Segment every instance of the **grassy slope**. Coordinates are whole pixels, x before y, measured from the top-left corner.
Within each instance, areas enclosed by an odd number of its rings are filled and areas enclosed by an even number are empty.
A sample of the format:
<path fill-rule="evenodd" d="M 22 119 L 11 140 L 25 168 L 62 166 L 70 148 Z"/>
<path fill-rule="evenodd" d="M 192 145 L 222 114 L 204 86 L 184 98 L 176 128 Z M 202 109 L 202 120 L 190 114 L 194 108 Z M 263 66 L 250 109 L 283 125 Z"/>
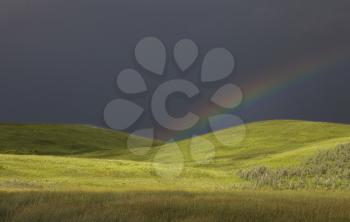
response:
<path fill-rule="evenodd" d="M 314 156 L 319 149 L 332 149 L 339 144 L 350 143 L 350 126 L 337 124 L 294 121 L 267 121 L 247 125 L 247 136 L 243 143 L 237 146 L 223 147 L 209 134 L 204 136 L 217 146 L 216 159 L 210 165 L 200 165 L 195 163 L 189 154 L 189 140 L 178 142 L 185 156 L 185 169 L 181 177 L 168 181 L 161 180 L 155 175 L 154 167 L 161 167 L 152 163 L 153 157 L 158 148 L 143 157 L 136 157 L 125 149 L 126 134 L 85 126 L 60 126 L 56 125 L 16 126 L 4 125 L 0 127 L 0 154 L 0 174 L 0 221 L 8 222 L 29 221 L 167 221 L 254 221 L 264 222 L 294 221 L 307 222 L 350 221 L 349 207 L 350 192 L 282 191 L 234 191 L 235 184 L 241 184 L 242 180 L 235 175 L 238 170 L 260 165 L 276 167 L 297 165 L 309 156 Z M 240 128 L 234 128 L 221 131 L 229 140 Z M 170 154 L 166 153 L 157 157 L 167 159 Z M 196 142 L 195 146 L 206 148 Z M 164 146 L 173 148 L 173 144 Z"/>
<path fill-rule="evenodd" d="M 80 155 L 93 152 L 106 152 L 109 150 L 113 150 L 116 152 L 125 152 L 125 142 L 128 134 L 86 125 L 60 125 L 48 124 L 26 125 L 8 125 L 2 124 L 0 127 L 0 153 L 17 154 L 28 154 L 51 155 L 59 155 L 63 156 L 72 155 Z M 144 140 L 141 137 L 140 140 Z"/>
<path fill-rule="evenodd" d="M 272 167 L 281 167 L 297 165 L 320 150 L 333 148 L 340 144 L 346 143 L 350 143 L 350 125 L 329 123 L 313 122 L 285 120 L 276 120 L 274 121 L 267 121 L 252 123 L 245 126 L 246 132 L 246 136 L 242 143 L 234 146 L 223 146 L 216 140 L 213 134 L 209 134 L 202 136 L 213 143 L 216 148 L 216 158 L 210 165 L 199 165 L 192 161 L 190 153 L 190 140 L 183 140 L 178 143 L 186 157 L 189 165 L 194 166 L 227 170 L 236 170 L 262 164 Z M 229 140 L 242 130 L 241 126 L 224 130 L 217 132 Z M 173 147 L 173 143 L 166 146 Z M 201 147 L 199 143 L 197 147 Z"/>
<path fill-rule="evenodd" d="M 134 190 L 147 188 L 157 190 L 181 189 L 210 190 L 230 190 L 237 183 L 242 182 L 235 172 L 240 169 L 262 164 L 274 167 L 296 165 L 307 157 L 313 155 L 320 149 L 334 148 L 337 144 L 350 142 L 350 125 L 296 121 L 265 121 L 246 125 L 247 131 L 245 140 L 237 146 L 225 147 L 213 139 L 213 135 L 209 134 L 203 136 L 216 145 L 216 158 L 210 165 L 200 165 L 192 161 L 189 150 L 189 140 L 178 142 L 185 156 L 185 170 L 181 177 L 173 181 L 168 182 L 160 181 L 154 173 L 153 156 L 158 149 L 156 148 L 146 156 L 137 158 L 125 149 L 126 134 L 85 126 L 71 126 L 43 125 L 27 126 L 1 125 L 0 130 L 0 152 L 7 153 L 61 155 L 65 157 L 17 155 L 0 155 L 0 188 L 5 190 L 12 189 L 34 189 L 43 190 L 63 189 L 122 190 L 129 189 Z M 240 128 L 225 129 L 219 133 L 226 135 L 228 141 Z M 111 159 L 107 161 L 99 158 L 101 157 Z M 168 154 L 164 154 L 162 158 L 166 159 Z M 90 158 L 76 158 L 76 156 Z M 140 161 L 132 161 L 136 159 Z"/>

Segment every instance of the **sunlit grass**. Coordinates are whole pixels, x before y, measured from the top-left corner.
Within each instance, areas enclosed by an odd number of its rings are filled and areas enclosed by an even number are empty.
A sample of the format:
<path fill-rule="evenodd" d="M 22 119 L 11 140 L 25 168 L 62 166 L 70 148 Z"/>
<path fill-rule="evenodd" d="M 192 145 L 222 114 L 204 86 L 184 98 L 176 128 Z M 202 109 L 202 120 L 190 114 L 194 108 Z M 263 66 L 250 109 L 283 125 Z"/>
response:
<path fill-rule="evenodd" d="M 68 125 L 0 125 L 0 221 L 160 221 L 264 221 L 269 222 L 284 221 L 350 221 L 350 193 L 341 187 L 327 192 L 321 187 L 317 191 L 304 186 L 302 191 L 275 191 L 273 186 L 252 186 L 256 182 L 239 177 L 238 171 L 251 169 L 258 166 L 264 166 L 277 171 L 282 168 L 299 167 L 308 159 L 312 158 L 321 150 L 333 150 L 340 144 L 348 144 L 350 140 L 350 125 L 297 121 L 265 121 L 246 125 L 246 136 L 243 142 L 234 146 L 224 146 L 211 134 L 201 136 L 213 144 L 215 148 L 215 157 L 207 162 L 201 163 L 194 161 L 205 155 L 210 148 L 207 143 L 203 143 L 199 139 L 192 147 L 189 140 L 179 141 L 175 144 L 168 144 L 162 147 L 155 147 L 144 156 L 135 156 L 126 147 L 127 134 L 88 126 Z M 163 162 L 184 160 L 183 171 L 178 177 L 166 179 L 159 177 L 156 171 L 162 168 Z M 241 131 L 240 127 L 219 131 L 229 140 L 231 135 Z M 182 152 L 157 152 L 161 149 L 168 150 L 179 146 Z M 254 191 L 246 191 L 253 188 L 257 189 Z M 192 153 L 197 155 L 194 159 Z"/>

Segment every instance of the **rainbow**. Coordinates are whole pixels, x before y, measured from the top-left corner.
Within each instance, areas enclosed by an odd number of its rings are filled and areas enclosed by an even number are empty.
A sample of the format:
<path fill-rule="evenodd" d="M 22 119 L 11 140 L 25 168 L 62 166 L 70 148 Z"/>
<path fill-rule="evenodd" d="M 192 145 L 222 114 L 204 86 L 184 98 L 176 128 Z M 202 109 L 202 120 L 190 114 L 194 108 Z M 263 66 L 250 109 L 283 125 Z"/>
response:
<path fill-rule="evenodd" d="M 331 49 L 333 50 L 328 50 L 311 57 L 304 58 L 300 58 L 295 61 L 283 66 L 259 73 L 260 78 L 245 84 L 240 85 L 241 88 L 244 94 L 244 100 L 240 107 L 244 107 L 244 109 L 248 109 L 257 102 L 266 99 L 291 88 L 294 86 L 304 82 L 309 81 L 325 73 L 329 70 L 342 64 L 350 61 L 350 51 L 343 49 L 339 50 Z M 202 113 L 200 114 L 203 120 L 195 127 L 184 132 L 179 132 L 176 136 L 183 137 L 189 136 L 196 132 L 203 127 L 207 118 L 214 115 L 229 113 L 234 113 L 237 108 L 229 110 L 218 109 L 214 110 L 208 107 L 202 107 Z M 227 98 L 221 98 L 224 100 Z"/>
<path fill-rule="evenodd" d="M 245 98 L 244 99 L 244 106 L 248 106 L 267 97 L 269 97 L 293 87 L 294 86 L 299 84 L 313 79 L 319 76 L 329 70 L 339 65 L 349 61 L 350 57 L 350 52 L 338 51 L 330 51 L 321 53 L 317 56 L 309 58 L 301 59 L 301 61 L 290 63 L 288 65 L 281 68 L 261 73 L 261 79 L 258 79 L 250 83 L 242 85 L 241 87 L 244 91 Z"/>

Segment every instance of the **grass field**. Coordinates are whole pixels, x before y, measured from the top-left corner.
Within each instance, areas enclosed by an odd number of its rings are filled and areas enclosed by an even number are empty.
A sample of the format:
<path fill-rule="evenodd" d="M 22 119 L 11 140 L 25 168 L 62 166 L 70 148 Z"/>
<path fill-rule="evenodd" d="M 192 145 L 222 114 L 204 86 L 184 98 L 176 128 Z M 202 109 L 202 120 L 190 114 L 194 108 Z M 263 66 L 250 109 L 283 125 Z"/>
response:
<path fill-rule="evenodd" d="M 323 192 L 313 193 L 286 191 L 276 191 L 272 192 L 262 191 L 234 191 L 229 193 L 167 192 L 115 192 L 111 193 L 79 192 L 66 192 L 62 193 L 52 192 L 0 193 L 0 218 L 4 221 L 16 221 L 20 222 L 37 221 L 65 221 L 69 222 L 82 221 L 99 221 L 110 222 L 121 221 L 144 222 L 152 221 L 157 222 L 165 221 L 226 222 L 249 222 L 253 221 L 266 222 L 307 222 L 314 221 L 321 222 L 328 221 L 345 222 L 350 220 L 350 197 L 341 193 L 329 193 Z"/>
<path fill-rule="evenodd" d="M 246 125 L 246 137 L 242 143 L 232 146 L 224 146 L 218 142 L 212 133 L 201 136 L 215 145 L 215 158 L 210 162 L 205 164 L 196 162 L 191 154 L 193 147 L 206 150 L 200 139 L 190 146 L 191 140 L 177 141 L 181 155 L 184 166 L 182 173 L 177 177 L 164 180 L 157 175 L 156 171 L 165 167 L 161 164 L 154 164 L 154 158 L 167 160 L 172 158 L 177 161 L 176 156 L 159 150 L 173 150 L 178 147 L 173 144 L 167 144 L 153 148 L 150 152 L 142 156 L 133 155 L 126 147 L 127 134 L 89 126 L 73 125 L 0 125 L 0 221 L 151 221 L 209 221 L 350 221 L 350 180 L 346 176 L 350 160 L 347 156 L 341 160 L 346 164 L 333 163 L 324 165 L 330 170 L 316 174 L 309 174 L 306 179 L 312 182 L 316 176 L 328 181 L 333 174 L 339 174 L 342 186 L 325 186 L 311 182 L 303 186 L 285 186 L 300 177 L 288 177 L 296 169 L 317 169 L 307 164 L 316 158 L 330 162 L 333 153 L 343 155 L 342 151 L 337 151 L 341 145 L 350 144 L 350 125 L 327 123 L 282 120 L 253 123 Z M 219 131 L 220 135 L 230 141 L 243 128 L 237 127 Z M 265 182 L 263 186 L 256 186 L 257 182 L 266 179 L 266 175 L 283 181 L 284 186 L 274 186 Z M 257 168 L 264 168 L 263 177 L 246 177 L 241 174 L 253 175 Z M 276 177 L 275 172 L 287 172 L 287 177 Z M 139 138 L 141 142 L 146 139 Z"/>

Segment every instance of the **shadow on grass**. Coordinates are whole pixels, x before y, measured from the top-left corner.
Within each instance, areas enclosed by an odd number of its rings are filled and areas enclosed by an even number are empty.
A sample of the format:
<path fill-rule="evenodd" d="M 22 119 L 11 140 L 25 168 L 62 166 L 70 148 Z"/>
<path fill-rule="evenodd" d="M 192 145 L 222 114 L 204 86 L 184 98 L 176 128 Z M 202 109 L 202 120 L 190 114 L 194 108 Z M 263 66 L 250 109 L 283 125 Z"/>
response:
<path fill-rule="evenodd" d="M 331 192 L 255 191 L 238 191 L 222 193 L 165 192 L 146 192 L 136 191 L 134 192 L 0 192 L 0 221 L 55 221 L 142 221 L 214 221 L 228 221 L 247 222 L 251 221 L 268 222 L 281 221 L 286 222 L 290 221 L 309 222 L 315 221 L 319 222 L 328 221 L 350 221 L 350 193 Z"/>

